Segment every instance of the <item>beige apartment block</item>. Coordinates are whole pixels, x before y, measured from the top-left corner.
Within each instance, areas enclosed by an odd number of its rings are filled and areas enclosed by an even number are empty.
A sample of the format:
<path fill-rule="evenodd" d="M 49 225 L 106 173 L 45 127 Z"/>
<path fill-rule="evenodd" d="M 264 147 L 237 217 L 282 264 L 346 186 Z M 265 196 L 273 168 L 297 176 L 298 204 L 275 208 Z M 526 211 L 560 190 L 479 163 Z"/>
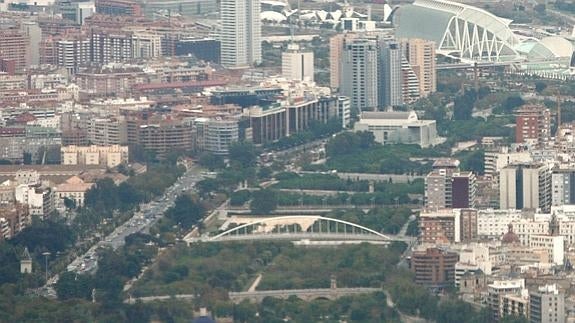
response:
<path fill-rule="evenodd" d="M 128 163 L 129 150 L 128 146 L 113 145 L 107 146 L 99 146 L 95 145 L 87 146 L 79 146 L 72 145 L 68 146 L 61 147 L 61 163 L 64 165 L 104 165 L 109 168 L 113 168 L 123 163 Z"/>

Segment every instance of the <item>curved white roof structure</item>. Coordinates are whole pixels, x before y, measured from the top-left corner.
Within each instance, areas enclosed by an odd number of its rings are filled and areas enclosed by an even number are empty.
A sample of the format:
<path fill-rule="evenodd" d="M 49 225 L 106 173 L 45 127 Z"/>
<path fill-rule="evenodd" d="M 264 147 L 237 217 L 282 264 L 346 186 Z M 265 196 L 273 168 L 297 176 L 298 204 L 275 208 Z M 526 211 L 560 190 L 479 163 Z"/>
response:
<path fill-rule="evenodd" d="M 562 37 L 556 36 L 552 36 L 550 37 L 546 37 L 540 40 L 539 44 L 547 48 L 555 58 L 570 57 L 572 56 L 574 49 L 573 44 L 568 40 Z"/>
<path fill-rule="evenodd" d="M 413 4 L 400 7 L 394 15 L 393 19 L 396 26 L 396 37 L 401 38 L 421 38 L 431 40 L 436 43 L 438 53 L 448 56 L 459 58 L 464 61 L 504 61 L 515 60 L 519 58 L 518 52 L 514 49 L 520 42 L 518 38 L 509 27 L 511 20 L 498 17 L 482 9 L 460 3 L 444 0 L 416 0 Z"/>
<path fill-rule="evenodd" d="M 286 16 L 278 12 L 272 11 L 264 11 L 260 13 L 260 18 L 261 20 L 277 22 L 277 23 L 282 22 L 287 20 Z"/>

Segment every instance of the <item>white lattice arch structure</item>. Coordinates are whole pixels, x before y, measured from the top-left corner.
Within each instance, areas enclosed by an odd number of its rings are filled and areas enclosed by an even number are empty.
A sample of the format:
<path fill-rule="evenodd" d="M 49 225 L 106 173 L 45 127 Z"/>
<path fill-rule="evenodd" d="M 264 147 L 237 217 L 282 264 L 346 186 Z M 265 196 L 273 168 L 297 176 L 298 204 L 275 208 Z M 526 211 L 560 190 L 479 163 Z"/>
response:
<path fill-rule="evenodd" d="M 321 230 L 321 221 L 324 221 L 328 223 L 336 223 L 336 229 L 338 224 L 339 224 L 353 228 L 358 234 L 370 235 L 379 240 L 386 241 L 393 241 L 391 237 L 357 224 L 342 220 L 319 216 L 282 216 L 278 217 L 275 217 L 259 219 L 255 221 L 243 224 L 228 230 L 217 235 L 209 238 L 209 241 L 217 241 L 235 233 L 241 233 L 242 229 L 246 231 L 245 235 L 270 235 L 277 226 L 287 226 L 297 224 L 301 229 L 301 234 L 308 234 L 313 235 L 314 224 L 320 221 L 319 229 Z M 255 227 L 259 229 L 255 231 L 246 232 L 249 227 Z M 331 234 L 328 232 L 316 232 L 316 234 Z M 332 232 L 335 234 L 342 234 L 338 232 Z M 313 229 L 310 233 L 309 229 Z M 284 234 L 280 232 L 278 235 Z M 350 238 L 352 235 L 350 232 Z"/>
<path fill-rule="evenodd" d="M 443 55 L 461 59 L 463 61 L 486 61 L 497 62 L 517 60 L 521 58 L 515 48 L 520 44 L 520 40 L 509 27 L 511 20 L 498 17 L 482 9 L 455 2 L 443 0 L 416 0 L 413 4 L 400 7 L 395 14 L 393 20 L 396 27 L 396 37 L 401 38 L 421 38 L 435 41 L 437 52 Z"/>

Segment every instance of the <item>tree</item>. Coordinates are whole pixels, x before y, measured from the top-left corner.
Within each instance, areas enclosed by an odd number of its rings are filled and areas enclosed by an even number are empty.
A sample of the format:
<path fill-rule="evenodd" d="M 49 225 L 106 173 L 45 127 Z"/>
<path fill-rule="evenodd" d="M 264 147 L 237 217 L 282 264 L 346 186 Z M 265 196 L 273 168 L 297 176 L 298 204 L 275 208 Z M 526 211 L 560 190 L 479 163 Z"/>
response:
<path fill-rule="evenodd" d="M 461 96 L 456 97 L 454 101 L 454 120 L 470 120 L 472 117 L 472 113 L 475 102 L 477 98 L 476 94 L 474 90 L 467 91 Z"/>
<path fill-rule="evenodd" d="M 95 185 L 89 190 L 85 193 L 85 206 L 90 207 L 97 209 L 110 211 L 111 210 L 117 209 L 120 201 L 118 195 L 118 188 L 115 184 L 112 179 L 106 178 L 97 181 Z"/>
<path fill-rule="evenodd" d="M 209 152 L 205 152 L 200 155 L 198 162 L 201 166 L 206 167 L 211 171 L 212 171 L 225 168 L 225 163 L 223 157 Z"/>
<path fill-rule="evenodd" d="M 526 103 L 525 102 L 520 96 L 511 96 L 506 98 L 506 99 L 502 105 L 503 113 L 509 114 L 513 112 L 516 108 L 521 106 Z"/>
<path fill-rule="evenodd" d="M 204 217 L 206 210 L 202 205 L 193 200 L 191 196 L 185 194 L 177 197 L 174 206 L 166 211 L 166 216 L 176 223 L 180 224 L 185 230 L 189 229 L 200 221 Z"/>
<path fill-rule="evenodd" d="M 536 92 L 540 94 L 541 93 L 547 88 L 547 83 L 541 81 L 537 81 L 535 84 L 535 88 Z M 536 5 L 536 7 L 538 6 L 540 5 Z M 542 5 L 543 7 L 546 5 Z"/>
<path fill-rule="evenodd" d="M 79 274 L 72 272 L 65 272 L 60 275 L 59 279 L 56 284 L 55 288 L 59 299 L 62 300 L 66 300 L 75 298 L 82 299 L 90 300 L 92 295 L 92 290 L 94 287 L 92 276 L 88 275 Z"/>
<path fill-rule="evenodd" d="M 54 255 L 59 251 L 63 251 L 75 242 L 74 232 L 64 223 L 47 220 L 43 221 L 33 221 L 32 225 L 22 230 L 17 236 L 10 241 L 16 245 L 25 246 L 32 252 L 46 250 L 50 252 Z"/>
<path fill-rule="evenodd" d="M 252 143 L 241 141 L 243 142 L 235 142 L 230 145 L 229 150 L 229 156 L 230 162 L 234 168 L 247 168 L 255 166 L 257 161 L 258 153 L 256 148 L 254 144 Z"/>
<path fill-rule="evenodd" d="M 67 198 L 69 197 L 64 197 L 64 205 L 67 209 L 71 210 L 76 208 L 76 201 L 73 199 Z"/>
<path fill-rule="evenodd" d="M 131 183 L 124 182 L 119 185 L 117 190 L 119 199 L 121 203 L 120 208 L 123 210 L 127 210 L 137 204 L 141 202 L 143 198 L 140 193 Z"/>
<path fill-rule="evenodd" d="M 250 204 L 251 211 L 255 214 L 267 214 L 273 211 L 277 208 L 277 196 L 275 191 L 268 189 L 264 189 L 257 191 L 253 192 L 253 198 Z"/>
<path fill-rule="evenodd" d="M 538 4 L 534 6 L 533 10 L 541 15 L 544 15 L 546 10 L 546 5 L 544 4 Z"/>
<path fill-rule="evenodd" d="M 484 158 L 485 160 L 485 154 L 484 150 L 476 150 L 471 152 L 467 152 L 463 154 L 459 157 L 461 161 L 461 168 L 468 171 L 472 171 L 476 174 L 480 174 L 480 175 L 484 174 L 485 163 Z"/>

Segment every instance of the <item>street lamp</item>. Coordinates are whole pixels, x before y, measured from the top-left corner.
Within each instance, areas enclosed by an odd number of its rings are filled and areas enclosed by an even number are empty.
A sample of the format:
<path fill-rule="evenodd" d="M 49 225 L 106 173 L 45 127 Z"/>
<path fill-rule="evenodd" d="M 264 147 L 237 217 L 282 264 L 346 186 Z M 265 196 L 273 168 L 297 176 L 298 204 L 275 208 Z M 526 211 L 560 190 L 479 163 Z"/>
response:
<path fill-rule="evenodd" d="M 47 251 L 41 254 L 45 257 L 45 269 L 46 285 L 48 282 L 48 258 L 51 254 L 51 253 Z"/>

